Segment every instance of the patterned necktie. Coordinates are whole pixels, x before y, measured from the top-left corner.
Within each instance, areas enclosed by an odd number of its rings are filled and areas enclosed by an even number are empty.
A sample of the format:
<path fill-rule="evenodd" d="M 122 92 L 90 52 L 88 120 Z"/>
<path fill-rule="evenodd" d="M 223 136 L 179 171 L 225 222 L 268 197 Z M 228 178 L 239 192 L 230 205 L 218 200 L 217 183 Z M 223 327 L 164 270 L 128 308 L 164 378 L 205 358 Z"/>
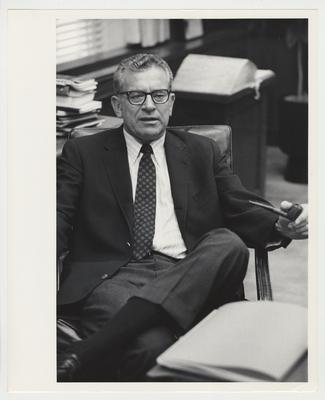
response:
<path fill-rule="evenodd" d="M 154 152 L 149 144 L 144 144 L 140 150 L 143 154 L 139 165 L 136 190 L 134 208 L 134 219 L 135 223 L 134 228 L 134 239 L 133 260 L 140 260 L 150 252 L 154 235 L 155 229 L 156 199 L 156 173 L 154 164 L 150 155 Z"/>

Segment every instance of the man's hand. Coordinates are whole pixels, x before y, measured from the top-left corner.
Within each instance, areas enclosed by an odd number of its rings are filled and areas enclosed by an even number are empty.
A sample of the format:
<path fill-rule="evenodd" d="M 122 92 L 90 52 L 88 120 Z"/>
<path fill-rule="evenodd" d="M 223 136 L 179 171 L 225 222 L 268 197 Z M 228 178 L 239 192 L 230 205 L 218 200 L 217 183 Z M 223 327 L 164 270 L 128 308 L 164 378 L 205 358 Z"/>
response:
<path fill-rule="evenodd" d="M 287 237 L 291 239 L 299 240 L 308 238 L 308 204 L 301 204 L 303 209 L 301 213 L 295 221 L 291 221 L 283 217 L 279 217 L 279 218 L 276 224 L 276 228 L 278 232 Z M 280 206 L 282 210 L 287 212 L 293 204 L 287 201 L 283 201 Z"/>

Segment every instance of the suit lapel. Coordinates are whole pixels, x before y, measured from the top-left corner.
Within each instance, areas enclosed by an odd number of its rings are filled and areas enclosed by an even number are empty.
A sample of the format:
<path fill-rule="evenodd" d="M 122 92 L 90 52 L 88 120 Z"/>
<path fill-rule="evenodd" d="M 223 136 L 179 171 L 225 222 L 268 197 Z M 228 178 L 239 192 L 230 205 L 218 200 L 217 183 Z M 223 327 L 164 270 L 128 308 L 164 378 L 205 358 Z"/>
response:
<path fill-rule="evenodd" d="M 131 232 L 133 228 L 133 208 L 132 187 L 127 154 L 127 150 L 122 128 L 110 132 L 107 136 L 105 144 L 104 160 L 106 171 L 118 202 L 127 221 Z"/>
<path fill-rule="evenodd" d="M 186 226 L 185 227 L 187 213 L 188 191 L 188 152 L 185 143 L 178 137 L 172 134 L 167 131 L 165 142 L 165 149 L 168 168 L 171 186 L 172 195 L 174 202 L 174 206 L 180 229 L 184 237 Z"/>

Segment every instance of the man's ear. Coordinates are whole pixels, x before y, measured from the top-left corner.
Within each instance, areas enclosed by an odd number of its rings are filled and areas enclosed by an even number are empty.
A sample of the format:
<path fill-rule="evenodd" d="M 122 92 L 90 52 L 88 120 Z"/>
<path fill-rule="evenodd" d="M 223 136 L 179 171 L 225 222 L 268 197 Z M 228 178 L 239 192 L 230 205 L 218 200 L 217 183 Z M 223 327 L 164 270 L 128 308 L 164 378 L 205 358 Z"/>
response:
<path fill-rule="evenodd" d="M 112 96 L 111 97 L 111 104 L 115 113 L 117 117 L 122 118 L 122 109 L 120 101 L 118 96 L 114 95 Z"/>
<path fill-rule="evenodd" d="M 169 116 L 172 116 L 172 113 L 175 100 L 175 93 L 171 92 L 173 93 L 170 93 L 170 105 Z"/>

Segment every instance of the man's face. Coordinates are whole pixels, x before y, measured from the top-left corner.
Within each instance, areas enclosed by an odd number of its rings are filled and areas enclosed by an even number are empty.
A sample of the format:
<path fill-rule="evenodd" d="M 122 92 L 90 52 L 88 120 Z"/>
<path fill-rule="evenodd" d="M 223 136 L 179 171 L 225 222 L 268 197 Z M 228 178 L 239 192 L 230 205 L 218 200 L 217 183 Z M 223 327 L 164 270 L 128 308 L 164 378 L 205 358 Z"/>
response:
<path fill-rule="evenodd" d="M 142 143 L 147 143 L 157 139 L 163 135 L 171 115 L 175 97 L 174 93 L 171 93 L 167 102 L 163 104 L 155 104 L 150 95 L 147 95 L 145 102 L 141 105 L 133 105 L 129 102 L 126 94 L 121 94 L 116 96 L 112 96 L 112 105 L 117 116 L 123 118 L 126 131 Z M 126 72 L 124 76 L 123 86 L 121 91 L 137 91 L 150 92 L 161 89 L 169 89 L 169 78 L 166 72 L 161 67 L 152 67 L 144 71 L 134 72 Z"/>

